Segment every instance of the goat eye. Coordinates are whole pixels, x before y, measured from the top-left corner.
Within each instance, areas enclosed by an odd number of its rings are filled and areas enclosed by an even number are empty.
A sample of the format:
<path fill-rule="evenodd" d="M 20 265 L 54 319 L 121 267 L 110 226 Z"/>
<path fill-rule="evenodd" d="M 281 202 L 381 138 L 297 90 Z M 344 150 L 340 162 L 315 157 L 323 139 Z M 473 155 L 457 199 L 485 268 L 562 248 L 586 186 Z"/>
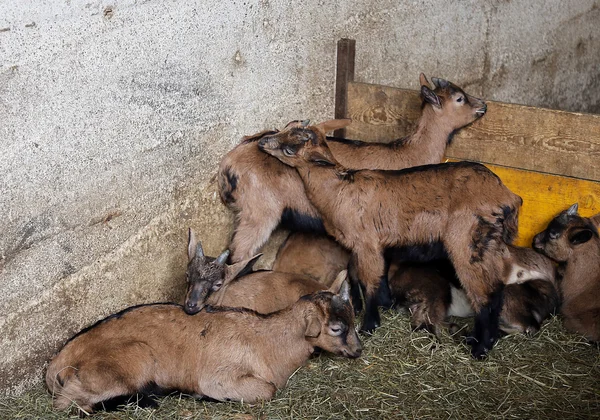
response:
<path fill-rule="evenodd" d="M 219 282 L 215 283 L 212 287 L 213 291 L 217 291 L 218 290 L 222 287 L 223 283 L 222 282 Z"/>
<path fill-rule="evenodd" d="M 329 327 L 331 335 L 337 336 L 342 334 L 343 330 L 343 329 L 341 326 L 337 325 L 333 325 Z"/>
<path fill-rule="evenodd" d="M 463 98 L 464 99 L 462 96 L 459 96 L 456 101 L 459 103 L 463 102 Z"/>
<path fill-rule="evenodd" d="M 290 157 L 295 155 L 293 154 L 295 154 L 293 149 L 289 147 L 284 147 L 282 150 L 284 155 Z"/>

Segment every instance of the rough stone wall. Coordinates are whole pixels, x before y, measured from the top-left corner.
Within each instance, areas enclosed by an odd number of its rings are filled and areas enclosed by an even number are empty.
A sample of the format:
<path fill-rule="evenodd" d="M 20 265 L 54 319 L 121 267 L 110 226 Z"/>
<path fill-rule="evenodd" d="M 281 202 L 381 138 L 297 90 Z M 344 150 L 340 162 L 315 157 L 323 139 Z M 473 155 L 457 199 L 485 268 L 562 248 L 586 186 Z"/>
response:
<path fill-rule="evenodd" d="M 29 1 L 0 0 L 0 257 L 0 393 L 19 393 L 42 378 L 46 361 L 71 334 L 102 317 L 135 303 L 183 299 L 187 226 L 195 227 L 209 254 L 219 253 L 227 244 L 233 220 L 216 196 L 214 177 L 219 160 L 243 135 L 282 125 L 291 119 L 310 118 L 316 121 L 332 117 L 336 41 L 344 36 L 357 40 L 356 80 L 417 89 L 419 71 L 448 79 L 485 98 L 583 112 L 600 112 L 600 10 L 598 0 L 464 1 L 337 1 L 306 0 L 292 7 L 288 1 L 57 0 Z"/>

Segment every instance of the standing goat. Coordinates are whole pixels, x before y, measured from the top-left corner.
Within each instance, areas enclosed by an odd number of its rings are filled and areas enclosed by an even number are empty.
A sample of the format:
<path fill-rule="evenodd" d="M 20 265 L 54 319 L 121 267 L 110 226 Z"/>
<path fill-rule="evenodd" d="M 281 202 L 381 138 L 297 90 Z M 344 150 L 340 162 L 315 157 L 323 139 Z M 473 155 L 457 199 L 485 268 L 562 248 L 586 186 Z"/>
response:
<path fill-rule="evenodd" d="M 464 162 L 428 165 L 396 171 L 349 170 L 338 163 L 325 142 L 325 132 L 348 125 L 346 120 L 333 120 L 315 126 L 293 125 L 278 133 L 264 136 L 259 141 L 259 148 L 288 165 L 296 168 L 304 184 L 307 196 L 322 216 L 326 231 L 351 252 L 359 280 L 366 286 L 366 310 L 362 330 L 371 331 L 380 324 L 378 304 L 391 305 L 384 255 L 385 249 L 409 245 L 441 242 L 447 251 L 476 314 L 474 337 L 471 343 L 473 357 L 483 357 L 493 345 L 498 335 L 498 321 L 501 305 L 503 254 L 517 232 L 518 210 L 522 202 L 521 198 L 504 186 L 498 177 L 484 166 L 476 163 Z"/>
<path fill-rule="evenodd" d="M 89 414 L 99 404 L 121 396 L 167 390 L 178 390 L 197 397 L 207 397 L 221 401 L 230 400 L 252 403 L 272 398 L 277 389 L 284 387 L 291 374 L 308 360 L 315 347 L 347 357 L 355 358 L 361 355 L 362 346 L 354 328 L 354 314 L 350 303 L 349 288 L 345 282 L 338 296 L 326 291 L 305 296 L 289 308 L 267 315 L 262 315 L 250 310 L 237 308 L 208 307 L 203 311 L 194 315 L 187 315 L 179 304 L 154 304 L 128 308 L 101 321 L 73 337 L 50 363 L 46 375 L 46 384 L 55 398 L 54 405 L 56 409 L 67 409 L 73 402 L 82 413 Z"/>
<path fill-rule="evenodd" d="M 600 213 L 588 219 L 578 215 L 578 205 L 574 204 L 568 209 L 562 212 L 550 222 L 546 230 L 537 234 L 534 238 L 533 245 L 534 249 L 555 261 L 559 264 L 558 272 L 559 286 L 562 296 L 561 314 L 564 318 L 564 325 L 568 330 L 582 334 L 592 341 L 600 341 L 600 240 L 598 230 L 600 223 Z"/>
<path fill-rule="evenodd" d="M 293 304 L 302 296 L 327 289 L 325 285 L 309 277 L 297 274 L 263 270 L 255 272 L 250 272 L 254 263 L 260 255 L 229 265 L 225 263 L 227 252 L 216 258 L 205 256 L 201 245 L 190 228 L 188 251 L 189 262 L 186 274 L 188 285 L 184 308 L 188 314 L 194 314 L 200 311 L 207 305 L 212 305 L 248 308 L 264 314 L 270 313 L 287 307 Z M 336 277 L 329 290 L 333 293 L 337 293 L 346 278 L 346 270 L 342 270 Z"/>
<path fill-rule="evenodd" d="M 224 157 L 219 167 L 218 180 L 221 199 L 236 215 L 236 225 L 230 246 L 232 262 L 237 262 L 254 256 L 268 239 L 275 228 L 280 224 L 293 230 L 324 232 L 323 224 L 319 213 L 307 198 L 301 181 L 295 171 L 277 160 L 259 151 L 257 144 L 263 136 L 275 134 L 276 130 L 263 132 L 246 138 Z M 390 143 L 373 143 L 329 138 L 328 144 L 336 159 L 344 166 L 350 168 L 383 169 L 401 169 L 413 166 L 441 162 L 454 132 L 485 114 L 487 105 L 481 100 L 465 93 L 462 89 L 445 80 L 432 78 L 436 90 L 431 90 L 425 76 L 421 73 L 420 80 L 424 106 L 415 132 L 409 136 Z M 291 126 L 298 125 L 292 121 Z"/>

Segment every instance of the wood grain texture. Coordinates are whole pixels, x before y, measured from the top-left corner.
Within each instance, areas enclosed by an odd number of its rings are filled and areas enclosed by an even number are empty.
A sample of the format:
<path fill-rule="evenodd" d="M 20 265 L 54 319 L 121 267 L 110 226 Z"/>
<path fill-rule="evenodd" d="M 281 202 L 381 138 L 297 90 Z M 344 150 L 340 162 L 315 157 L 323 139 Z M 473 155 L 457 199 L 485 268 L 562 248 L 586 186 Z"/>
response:
<path fill-rule="evenodd" d="M 574 113 L 498 102 L 486 101 L 488 105 L 487 115 L 457 133 L 446 155 L 456 159 L 476 161 L 592 180 L 600 181 L 600 115 Z M 346 129 L 346 138 L 370 141 L 389 141 L 406 135 L 412 131 L 420 113 L 421 100 L 417 91 L 353 82 L 348 83 L 347 116 L 353 119 L 353 123 Z"/>
<path fill-rule="evenodd" d="M 348 94 L 347 90 L 350 82 L 354 81 L 355 61 L 355 40 L 343 38 L 338 41 L 337 46 L 336 82 L 335 89 L 335 101 L 334 118 L 339 119 L 344 118 L 347 113 L 347 100 Z M 337 137 L 346 137 L 345 129 L 337 129 L 334 134 Z"/>
<path fill-rule="evenodd" d="M 516 244 L 523 246 L 531 246 L 533 236 L 545 229 L 550 221 L 559 213 L 575 203 L 579 203 L 579 212 L 581 216 L 587 217 L 600 213 L 600 183 L 592 181 L 540 173 L 531 171 L 492 165 L 485 165 L 499 176 L 509 189 L 523 198 L 523 204 L 519 216 L 519 235 Z"/>

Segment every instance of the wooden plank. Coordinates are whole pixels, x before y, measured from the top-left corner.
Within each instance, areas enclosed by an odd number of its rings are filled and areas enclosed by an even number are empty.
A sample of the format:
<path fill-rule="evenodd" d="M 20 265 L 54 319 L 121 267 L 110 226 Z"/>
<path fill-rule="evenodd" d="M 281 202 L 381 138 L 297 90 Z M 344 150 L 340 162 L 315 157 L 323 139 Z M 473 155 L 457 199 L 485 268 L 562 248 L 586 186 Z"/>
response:
<path fill-rule="evenodd" d="M 355 40 L 343 38 L 338 41 L 337 46 L 336 84 L 335 89 L 335 108 L 334 112 L 335 118 L 345 118 L 347 111 L 347 94 L 348 84 L 354 80 L 355 58 Z M 339 129 L 334 132 L 335 137 L 346 137 L 345 129 Z"/>
<path fill-rule="evenodd" d="M 523 246 L 531 246 L 533 236 L 545 229 L 552 218 L 575 203 L 579 203 L 579 212 L 581 216 L 587 217 L 600 213 L 600 183 L 591 181 L 540 173 L 531 171 L 492 165 L 486 165 L 499 176 L 508 188 L 523 198 L 523 204 L 519 216 L 519 236 L 515 244 Z"/>
<path fill-rule="evenodd" d="M 600 119 L 600 115 L 575 113 L 489 101 L 487 115 L 461 131 L 455 136 L 447 156 L 463 160 L 470 160 L 592 180 L 600 180 Z M 346 138 L 374 141 L 389 141 L 403 136 L 411 132 L 420 113 L 421 100 L 417 91 L 353 82 L 348 83 L 347 116 L 353 119 L 352 125 L 346 128 Z"/>
<path fill-rule="evenodd" d="M 367 141 L 390 141 L 406 135 L 414 129 L 416 122 L 420 115 L 421 103 L 418 91 L 385 87 L 386 86 L 352 82 L 348 86 L 348 100 L 346 117 L 352 118 L 353 122 L 346 130 L 346 138 Z"/>

